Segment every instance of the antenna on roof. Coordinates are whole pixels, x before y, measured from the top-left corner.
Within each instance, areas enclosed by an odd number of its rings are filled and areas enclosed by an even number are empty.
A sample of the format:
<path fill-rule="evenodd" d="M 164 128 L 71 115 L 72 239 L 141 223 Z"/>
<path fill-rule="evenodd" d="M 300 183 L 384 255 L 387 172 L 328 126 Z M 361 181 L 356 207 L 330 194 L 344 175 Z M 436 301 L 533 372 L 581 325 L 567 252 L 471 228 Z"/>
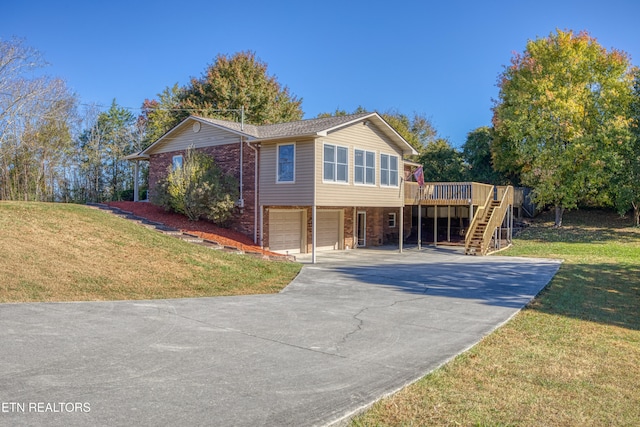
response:
<path fill-rule="evenodd" d="M 244 131 L 244 105 L 242 105 L 241 108 L 241 131 Z"/>

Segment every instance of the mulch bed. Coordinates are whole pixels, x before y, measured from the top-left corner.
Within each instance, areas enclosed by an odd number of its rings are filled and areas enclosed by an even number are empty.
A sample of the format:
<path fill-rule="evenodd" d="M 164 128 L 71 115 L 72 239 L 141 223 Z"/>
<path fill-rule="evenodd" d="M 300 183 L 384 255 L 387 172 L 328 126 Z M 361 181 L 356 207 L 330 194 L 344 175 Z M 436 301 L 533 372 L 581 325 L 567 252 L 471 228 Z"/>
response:
<path fill-rule="evenodd" d="M 134 215 L 178 229 L 183 232 L 195 235 L 204 239 L 214 241 L 224 246 L 230 246 L 246 252 L 260 253 L 264 255 L 275 256 L 281 256 L 283 255 L 264 250 L 259 246 L 255 245 L 249 237 L 241 233 L 232 230 L 219 227 L 209 221 L 203 220 L 194 222 L 182 215 L 165 211 L 164 208 L 145 202 L 131 202 L 123 201 L 121 202 L 109 202 L 108 205 L 133 213 Z"/>

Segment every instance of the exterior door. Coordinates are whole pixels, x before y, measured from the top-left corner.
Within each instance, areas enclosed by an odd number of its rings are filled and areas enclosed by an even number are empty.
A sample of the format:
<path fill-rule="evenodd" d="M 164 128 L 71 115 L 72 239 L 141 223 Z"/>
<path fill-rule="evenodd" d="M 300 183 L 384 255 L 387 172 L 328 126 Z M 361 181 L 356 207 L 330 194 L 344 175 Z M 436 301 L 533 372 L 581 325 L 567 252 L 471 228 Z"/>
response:
<path fill-rule="evenodd" d="M 366 246 L 366 212 L 357 212 L 357 222 L 356 226 L 357 234 L 357 246 L 362 247 Z"/>

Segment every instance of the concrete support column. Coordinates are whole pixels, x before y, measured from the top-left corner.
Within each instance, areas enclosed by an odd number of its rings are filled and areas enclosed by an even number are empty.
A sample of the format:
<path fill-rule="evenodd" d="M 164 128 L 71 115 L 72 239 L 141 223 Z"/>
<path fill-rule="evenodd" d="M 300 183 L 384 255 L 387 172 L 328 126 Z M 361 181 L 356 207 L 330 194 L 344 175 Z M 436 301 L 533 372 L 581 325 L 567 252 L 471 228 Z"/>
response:
<path fill-rule="evenodd" d="M 316 215 L 317 211 L 315 203 L 312 207 L 312 263 L 315 264 L 316 262 Z"/>
<path fill-rule="evenodd" d="M 403 251 L 403 244 L 404 224 L 404 216 L 403 218 L 404 207 L 400 207 L 399 218 L 399 252 L 402 253 Z"/>
<path fill-rule="evenodd" d="M 434 206 L 434 247 L 437 247 L 437 229 L 438 209 L 438 205 Z"/>
<path fill-rule="evenodd" d="M 134 202 L 138 202 L 139 200 L 139 160 L 134 161 Z"/>
<path fill-rule="evenodd" d="M 450 235 L 451 227 L 451 213 L 450 209 L 451 207 L 449 204 L 447 207 L 448 220 L 447 229 L 447 241 L 450 242 L 451 240 L 451 233 Z"/>

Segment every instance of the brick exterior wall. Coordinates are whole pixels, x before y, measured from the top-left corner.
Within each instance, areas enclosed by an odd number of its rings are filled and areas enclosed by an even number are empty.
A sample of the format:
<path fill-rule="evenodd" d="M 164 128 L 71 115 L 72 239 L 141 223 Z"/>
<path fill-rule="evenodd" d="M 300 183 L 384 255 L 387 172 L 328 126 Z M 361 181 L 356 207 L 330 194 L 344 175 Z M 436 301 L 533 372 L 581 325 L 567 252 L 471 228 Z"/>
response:
<path fill-rule="evenodd" d="M 355 212 L 362 211 L 367 212 L 367 246 L 375 246 L 398 243 L 399 223 L 400 219 L 399 208 L 358 208 L 324 207 L 321 209 L 342 209 L 344 213 L 344 239 L 342 243 L 344 248 L 348 247 L 352 249 L 355 247 Z M 257 222 L 255 215 L 259 215 L 255 201 L 254 175 L 256 168 L 256 153 L 245 144 L 243 148 L 243 188 L 244 208 L 237 208 L 231 224 L 231 228 L 253 238 L 255 229 L 253 225 Z M 215 158 L 216 162 L 224 172 L 230 174 L 240 181 L 239 151 L 239 144 L 229 144 L 225 145 L 197 149 Z M 167 174 L 172 162 L 173 156 L 186 154 L 182 151 L 154 154 L 150 155 L 149 174 L 149 190 L 151 198 L 158 182 Z M 307 225 L 307 252 L 311 252 L 312 232 L 312 208 L 308 206 L 291 207 L 265 206 L 265 208 L 281 209 L 300 209 L 306 211 Z M 265 209 L 263 213 L 263 245 L 267 250 L 269 246 L 269 210 Z M 406 207 L 404 213 L 404 233 L 406 238 L 411 232 L 411 207 Z M 396 228 L 390 228 L 388 222 L 388 215 L 391 211 L 396 213 Z"/>
<path fill-rule="evenodd" d="M 357 208 L 358 212 L 366 211 L 366 246 L 379 246 L 383 244 L 384 240 L 384 232 L 383 234 L 384 226 L 384 218 L 383 213 L 385 208 Z"/>
<path fill-rule="evenodd" d="M 410 205 L 404 207 L 403 220 L 404 218 L 404 235 L 403 242 L 411 236 L 413 232 L 412 225 L 412 206 Z"/>
<path fill-rule="evenodd" d="M 243 190 L 244 208 L 236 208 L 231 224 L 231 228 L 253 238 L 256 209 L 255 202 L 256 189 L 254 188 L 256 165 L 256 156 L 254 151 L 245 144 L 243 148 Z M 226 145 L 198 148 L 198 150 L 212 156 L 223 172 L 232 175 L 240 184 L 240 149 L 239 144 L 226 144 Z M 149 165 L 149 187 L 150 197 L 152 197 L 156 186 L 160 180 L 166 176 L 172 163 L 173 155 L 185 155 L 185 150 L 165 153 L 151 154 Z"/>
<path fill-rule="evenodd" d="M 329 210 L 342 210 L 343 212 L 344 225 L 343 234 L 342 248 L 345 249 L 348 247 L 353 250 L 354 246 L 354 233 L 353 208 L 333 207 L 328 207 L 324 206 L 321 208 L 316 208 L 316 211 Z M 306 207 L 307 213 L 307 253 L 312 252 L 312 207 Z"/>
<path fill-rule="evenodd" d="M 399 245 L 400 221 L 400 208 L 383 208 L 383 244 L 388 245 Z M 395 226 L 391 227 L 389 224 L 389 218 L 390 214 L 395 214 Z"/>
<path fill-rule="evenodd" d="M 355 212 L 354 208 L 344 208 L 344 248 L 354 249 L 355 245 L 355 235 L 354 212 Z"/>

